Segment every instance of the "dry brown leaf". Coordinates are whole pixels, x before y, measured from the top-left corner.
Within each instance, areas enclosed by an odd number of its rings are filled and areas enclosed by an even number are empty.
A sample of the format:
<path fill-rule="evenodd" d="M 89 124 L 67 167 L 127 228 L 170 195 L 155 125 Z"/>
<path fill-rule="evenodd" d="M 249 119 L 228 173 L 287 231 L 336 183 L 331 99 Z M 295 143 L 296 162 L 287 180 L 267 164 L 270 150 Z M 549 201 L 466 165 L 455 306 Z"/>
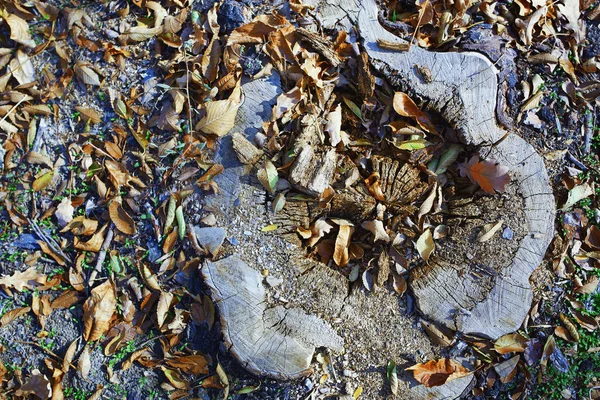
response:
<path fill-rule="evenodd" d="M 83 350 L 79 358 L 77 367 L 78 371 L 82 377 L 85 381 L 89 375 L 91 368 L 91 362 L 90 349 L 89 345 L 85 345 Z"/>
<path fill-rule="evenodd" d="M 9 324 L 19 317 L 31 311 L 31 307 L 19 307 L 5 313 L 0 319 L 0 328 L 2 328 Z"/>
<path fill-rule="evenodd" d="M 214 134 L 218 136 L 224 136 L 233 128 L 237 111 L 241 104 L 241 88 L 238 86 L 232 93 L 229 99 L 225 100 L 220 100 L 209 102 L 204 104 L 205 116 L 196 124 L 195 129 L 208 134 Z"/>
<path fill-rule="evenodd" d="M 102 244 L 104 240 L 104 234 L 109 224 L 106 224 L 98 231 L 85 243 L 76 236 L 74 239 L 74 247 L 79 250 L 94 252 L 100 251 Z"/>
<path fill-rule="evenodd" d="M 101 84 L 99 76 L 92 68 L 92 64 L 78 61 L 73 68 L 74 71 L 77 76 L 84 84 L 89 85 L 96 86 L 100 86 Z"/>
<path fill-rule="evenodd" d="M 113 315 L 116 311 L 116 305 L 117 305 L 115 289 L 111 281 L 108 280 L 103 283 L 92 290 L 90 296 L 86 301 L 84 305 L 84 329 L 83 336 L 86 341 L 93 341 L 97 340 L 107 332 Z"/>
<path fill-rule="evenodd" d="M 208 365 L 209 363 L 205 356 L 201 355 L 186 355 L 184 356 L 178 356 L 167 358 L 165 361 L 168 365 L 172 367 L 180 370 L 188 374 L 197 375 L 207 374 L 209 370 Z"/>
<path fill-rule="evenodd" d="M 11 61 L 9 65 L 11 73 L 19 83 L 21 85 L 23 85 L 37 81 L 34 67 L 32 62 L 29 56 L 19 49 L 16 53 L 15 57 Z"/>
<path fill-rule="evenodd" d="M 31 376 L 27 378 L 25 382 L 15 393 L 16 395 L 24 398 L 32 394 L 38 398 L 43 400 L 51 398 L 52 394 L 52 390 L 50 382 L 46 376 L 41 373 L 38 369 L 33 369 Z"/>
<path fill-rule="evenodd" d="M 269 35 L 277 29 L 277 27 L 287 23 L 286 19 L 284 17 L 274 14 L 270 14 L 266 15 L 262 15 L 258 16 L 252 21 L 235 29 L 230 35 L 227 42 L 227 46 L 230 46 L 234 44 L 249 43 L 261 43 L 265 41 Z"/>
<path fill-rule="evenodd" d="M 136 229 L 135 222 L 124 209 L 121 204 L 121 199 L 122 198 L 118 197 L 111 202 L 109 206 L 109 213 L 111 221 L 113 222 L 118 230 L 128 235 L 133 235 L 136 233 Z"/>
<path fill-rule="evenodd" d="M 59 227 L 63 228 L 66 225 L 73 220 L 74 207 L 72 205 L 70 197 L 64 197 L 61 201 L 57 207 L 55 213 Z"/>
<path fill-rule="evenodd" d="M 435 244 L 432 236 L 431 229 L 426 229 L 420 236 L 417 240 L 416 244 L 416 248 L 423 260 L 427 263 L 431 255 L 435 249 Z"/>
<path fill-rule="evenodd" d="M 62 368 L 62 372 L 67 373 L 68 372 L 77 350 L 77 345 L 79 338 L 77 338 L 68 346 L 67 350 L 63 359 Z"/>
<path fill-rule="evenodd" d="M 493 194 L 497 191 L 501 192 L 505 190 L 505 185 L 510 182 L 510 177 L 508 174 L 508 168 L 500 165 L 490 160 L 479 161 L 479 156 L 475 155 L 467 162 L 459 164 L 461 176 L 467 176 L 472 182 L 478 184 L 486 193 Z"/>
<path fill-rule="evenodd" d="M 509 334 L 500 337 L 494 344 L 494 350 L 500 354 L 505 354 L 513 352 L 523 352 L 527 346 L 528 339 L 521 335 L 517 333 Z"/>
<path fill-rule="evenodd" d="M 161 366 L 161 369 L 172 386 L 178 389 L 186 390 L 190 388 L 189 382 L 178 372 L 174 370 Z"/>
<path fill-rule="evenodd" d="M 88 236 L 93 234 L 96 232 L 98 225 L 98 221 L 86 218 L 85 216 L 77 216 L 64 227 L 60 232 L 63 233 L 69 231 L 75 235 L 79 235 Z"/>
<path fill-rule="evenodd" d="M 471 374 L 472 372 L 469 371 L 456 361 L 449 359 L 443 358 L 437 361 L 432 360 L 424 364 L 420 363 L 406 369 L 407 370 L 412 370 L 414 375 L 415 380 L 421 383 L 427 387 L 431 387 L 440 386 L 448 382 Z"/>
<path fill-rule="evenodd" d="M 79 112 L 81 117 L 85 123 L 95 124 L 101 122 L 101 115 L 97 111 L 93 109 L 88 107 L 76 106 L 75 108 L 77 112 Z"/>
<path fill-rule="evenodd" d="M 439 133 L 438 132 L 428 115 L 420 109 L 417 106 L 409 96 L 402 92 L 396 92 L 393 99 L 393 105 L 394 109 L 399 115 L 415 119 L 419 126 L 428 132 L 435 134 Z"/>
<path fill-rule="evenodd" d="M 349 254 L 348 250 L 350 243 L 351 238 L 353 231 L 353 226 L 349 225 L 341 225 L 335 242 L 335 247 L 333 257 L 334 261 L 339 267 L 343 267 L 347 265 L 349 261 Z"/>
<path fill-rule="evenodd" d="M 598 288 L 600 280 L 599 280 L 598 276 L 594 275 L 593 274 L 586 282 L 586 283 L 581 286 L 575 288 L 575 292 L 577 293 L 586 294 L 595 293 Z"/>
<path fill-rule="evenodd" d="M 17 271 L 11 276 L 3 276 L 0 280 L 0 285 L 1 285 L 7 288 L 13 288 L 18 291 L 21 292 L 26 289 L 28 290 L 32 290 L 38 286 L 44 285 L 47 281 L 47 275 L 40 273 L 35 269 L 37 268 L 33 266 L 22 272 Z"/>
<path fill-rule="evenodd" d="M 160 329 L 163 325 L 168 313 L 171 307 L 171 305 L 174 295 L 168 292 L 161 292 L 156 308 L 157 320 L 157 324 Z"/>
<path fill-rule="evenodd" d="M 379 220 L 371 220 L 362 222 L 361 227 L 371 232 L 374 236 L 374 241 L 381 240 L 385 242 L 390 242 L 391 239 L 385 229 L 383 222 Z"/>
<path fill-rule="evenodd" d="M 341 142 L 341 135 L 342 115 L 342 111 L 341 104 L 338 104 L 333 111 L 330 111 L 327 115 L 327 122 L 325 126 L 325 132 L 328 133 L 331 145 L 334 146 Z"/>
<path fill-rule="evenodd" d="M 18 16 L 14 14 L 9 14 L 4 16 L 5 21 L 9 25 L 11 33 L 10 34 L 10 38 L 16 42 L 24 45 L 28 47 L 32 48 L 36 46 L 35 42 L 32 38 L 29 30 L 29 26 L 27 22 Z"/>
<path fill-rule="evenodd" d="M 499 377 L 502 383 L 507 383 L 511 381 L 515 376 L 517 372 L 517 365 L 520 359 L 520 355 L 517 355 L 505 361 L 494 366 L 494 368 Z"/>

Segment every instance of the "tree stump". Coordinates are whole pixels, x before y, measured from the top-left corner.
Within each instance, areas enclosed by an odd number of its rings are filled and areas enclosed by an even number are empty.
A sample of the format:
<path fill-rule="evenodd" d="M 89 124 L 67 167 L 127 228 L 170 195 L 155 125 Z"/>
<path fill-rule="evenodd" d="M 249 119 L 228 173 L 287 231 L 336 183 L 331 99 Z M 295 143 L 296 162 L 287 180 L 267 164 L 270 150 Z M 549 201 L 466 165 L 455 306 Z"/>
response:
<path fill-rule="evenodd" d="M 381 290 L 365 293 L 335 269 L 305 257 L 293 228 L 298 225 L 306 227 L 320 211 L 303 202 L 288 203 L 280 215 L 273 215 L 269 198 L 256 179 L 244 175 L 248 170 L 236 160 L 230 139 L 223 138 L 219 155 L 226 171 L 215 179 L 222 192 L 204 199 L 205 209 L 215 213 L 221 226 L 226 226 L 230 245 L 226 241 L 221 252 L 223 260 L 203 265 L 203 273 L 219 311 L 225 340 L 234 355 L 253 373 L 281 378 L 293 378 L 309 372 L 308 365 L 316 346 L 326 345 L 338 352 L 342 339 L 346 368 L 355 370 L 368 398 L 383 398 L 380 389 L 386 384 L 382 375 L 385 360 L 394 358 L 402 368 L 414 363 L 417 352 L 426 358 L 434 357 L 434 349 L 428 338 L 407 315 L 412 310 L 391 291 Z M 508 259 L 497 265 L 480 265 L 467 259 L 457 263 L 448 256 L 453 247 L 434 253 L 429 264 L 411 271 L 409 283 L 421 314 L 431 321 L 465 333 L 495 338 L 518 329 L 529 309 L 532 297 L 529 276 L 540 263 L 554 232 L 554 200 L 543 161 L 533 148 L 515 133 L 507 134 L 497 126 L 495 118 L 497 83 L 494 66 L 484 56 L 474 53 L 436 53 L 413 46 L 407 54 L 379 48 L 376 40 L 402 41 L 381 27 L 377 19 L 378 12 L 374 1 L 330 0 L 320 11 L 325 27 L 331 27 L 338 23 L 357 23 L 364 47 L 372 65 L 394 85 L 420 101 L 422 108 L 439 113 L 459 133 L 464 144 L 481 147 L 483 153 L 509 167 L 512 179 L 507 200 L 514 199 L 522 208 L 523 232 L 515 238 L 516 247 Z M 240 109 L 234 130 L 243 134 L 250 140 L 270 116 L 270 110 L 281 90 L 277 74 L 268 78 L 244 83 L 242 87 L 247 99 Z M 399 388 L 399 395 L 404 398 L 457 398 L 470 385 L 473 376 L 461 378 L 439 387 L 427 388 L 418 384 L 406 373 Z M 272 337 L 277 346 L 253 348 L 253 341 L 260 343 L 256 331 Z M 434 78 L 428 83 L 423 80 L 415 66 L 428 66 Z M 308 317 L 323 335 L 322 340 L 314 340 L 315 330 L 306 325 Z M 504 205 L 494 218 L 510 215 L 510 205 Z M 261 232 L 262 227 L 275 223 L 281 228 L 274 232 Z M 340 191 L 340 195 L 361 198 L 365 193 Z M 308 193 L 318 193 L 325 187 L 321 181 L 318 187 L 308 188 Z M 257 273 L 268 269 L 272 284 Z M 393 193 L 395 182 L 385 182 L 385 188 Z M 300 175 L 293 185 L 307 187 Z M 465 205 L 456 205 L 453 209 L 458 216 Z M 365 203 L 363 210 L 372 210 L 374 204 Z M 294 354 L 288 364 L 286 354 Z"/>

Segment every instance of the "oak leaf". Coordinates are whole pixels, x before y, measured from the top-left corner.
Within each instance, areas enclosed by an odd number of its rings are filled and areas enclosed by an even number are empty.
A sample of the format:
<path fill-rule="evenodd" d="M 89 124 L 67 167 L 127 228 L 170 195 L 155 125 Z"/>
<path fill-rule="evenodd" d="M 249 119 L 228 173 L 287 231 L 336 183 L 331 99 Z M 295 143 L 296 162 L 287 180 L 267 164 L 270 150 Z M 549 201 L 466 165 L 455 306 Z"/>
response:
<path fill-rule="evenodd" d="M 459 164 L 460 173 L 463 177 L 467 176 L 472 182 L 478 184 L 486 193 L 493 194 L 497 191 L 501 192 L 505 190 L 505 185 L 510 182 L 510 177 L 508 174 L 508 167 L 502 166 L 496 163 L 492 160 L 483 160 L 482 162 L 476 154 L 467 162 Z"/>
<path fill-rule="evenodd" d="M 13 288 L 18 291 L 21 292 L 26 289 L 31 290 L 35 288 L 36 286 L 45 284 L 47 280 L 47 276 L 38 272 L 34 266 L 33 266 L 22 272 L 17 271 L 11 276 L 3 276 L 0 280 L 0 285 L 9 288 Z"/>
<path fill-rule="evenodd" d="M 119 197 L 118 199 L 113 200 L 109 206 L 109 213 L 111 221 L 113 222 L 118 230 L 128 235 L 133 235 L 136 231 L 135 222 L 129 215 L 122 206 Z"/>

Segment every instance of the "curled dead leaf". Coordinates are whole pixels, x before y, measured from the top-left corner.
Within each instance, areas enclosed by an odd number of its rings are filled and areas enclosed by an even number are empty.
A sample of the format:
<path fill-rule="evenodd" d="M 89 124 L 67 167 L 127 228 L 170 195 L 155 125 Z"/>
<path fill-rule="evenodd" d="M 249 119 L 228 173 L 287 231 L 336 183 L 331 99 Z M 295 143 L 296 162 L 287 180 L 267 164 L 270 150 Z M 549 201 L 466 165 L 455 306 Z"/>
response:
<path fill-rule="evenodd" d="M 103 283 L 92 290 L 90 296 L 86 301 L 83 307 L 84 311 L 83 321 L 84 323 L 84 329 L 83 336 L 86 341 L 96 341 L 108 331 L 110 322 L 116 310 L 117 301 L 116 300 L 116 292 L 112 282 L 108 280 Z"/>
<path fill-rule="evenodd" d="M 406 369 L 413 371 L 414 377 L 417 381 L 428 387 L 440 386 L 450 381 L 473 374 L 473 373 L 462 366 L 462 365 L 455 361 L 450 359 L 443 358 L 436 361 L 432 360 L 423 364 L 420 363 Z"/>

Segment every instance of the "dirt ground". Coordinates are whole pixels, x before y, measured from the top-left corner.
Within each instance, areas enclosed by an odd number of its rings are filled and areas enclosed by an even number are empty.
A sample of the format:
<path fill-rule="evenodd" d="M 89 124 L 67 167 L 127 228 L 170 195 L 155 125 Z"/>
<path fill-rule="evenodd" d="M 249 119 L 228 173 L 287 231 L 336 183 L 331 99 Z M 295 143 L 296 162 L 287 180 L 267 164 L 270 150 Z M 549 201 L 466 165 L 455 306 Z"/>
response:
<path fill-rule="evenodd" d="M 185 267 L 187 261 L 199 259 L 198 251 L 189 240 L 179 241 L 165 267 L 163 253 L 164 235 L 157 234 L 152 218 L 164 218 L 172 194 L 189 189 L 189 178 L 199 179 L 208 168 L 217 145 L 207 152 L 212 157 L 197 155 L 194 166 L 177 167 L 185 147 L 186 115 L 170 118 L 164 105 L 178 102 L 171 90 L 188 65 L 175 57 L 175 50 L 154 37 L 127 46 L 128 56 L 114 54 L 118 61 L 107 61 L 108 45 L 118 46 L 124 23 L 135 26 L 141 20 L 149 26 L 156 20 L 152 12 L 133 1 L 89 2 L 63 2 L 56 0 L 47 2 L 58 9 L 85 10 L 85 16 L 53 23 L 31 4 L 16 2 L 30 10 L 29 28 L 36 46 L 49 46 L 30 58 L 39 88 L 36 103 L 51 107 L 51 112 L 31 113 L 35 129 L 32 138 L 27 135 L 30 122 L 20 116 L 15 122 L 22 136 L 19 140 L 2 130 L 1 141 L 18 145 L 0 147 L 0 196 L 0 276 L 11 276 L 32 266 L 49 281 L 55 278 L 60 282 L 42 293 L 52 301 L 65 292 L 78 292 L 78 300 L 65 308 L 53 308 L 43 329 L 38 316 L 31 311 L 8 324 L 0 323 L 0 360 L 3 366 L 0 398 L 21 399 L 34 394 L 19 396 L 16 391 L 37 369 L 51 377 L 74 341 L 79 340 L 74 366 L 62 377 L 62 391 L 65 399 L 220 399 L 226 385 L 231 399 L 299 399 L 356 396 L 359 387 L 366 399 L 393 398 L 386 376 L 385 362 L 394 357 L 399 369 L 437 357 L 461 358 L 469 340 L 460 338 L 449 348 L 433 345 L 422 328 L 411 290 L 399 297 L 391 290 L 368 294 L 361 285 L 348 285 L 348 292 L 368 299 L 354 304 L 353 314 L 339 310 L 347 323 L 366 324 L 365 332 L 342 331 L 349 351 L 331 358 L 336 377 L 324 380 L 321 362 L 314 360 L 316 375 L 299 381 L 285 382 L 251 376 L 223 347 L 218 323 L 214 323 L 214 308 L 206 304 L 207 291 L 196 268 Z M 144 302 L 151 302 L 150 309 L 136 308 L 137 331 L 117 351 L 105 355 L 107 343 L 121 332 L 109 331 L 91 345 L 89 373 L 84 377 L 74 369 L 84 344 L 84 303 L 93 288 L 74 291 L 68 268 L 40 248 L 37 235 L 25 223 L 18 225 L 8 209 L 15 206 L 20 216 L 40 216 L 40 229 L 60 243 L 63 235 L 53 212 L 65 196 L 77 203 L 82 216 L 108 221 L 106 202 L 98 193 L 98 183 L 91 178 L 94 167 L 91 160 L 86 171 L 78 166 L 86 155 L 107 159 L 115 156 L 102 146 L 120 135 L 114 134 L 125 125 L 129 130 L 122 144 L 134 147 L 145 134 L 151 145 L 125 157 L 122 162 L 147 182 L 140 196 L 126 200 L 128 209 L 137 209 L 133 236 L 116 232 L 114 242 L 125 272 L 119 274 L 102 264 L 98 281 L 113 280 L 128 297 L 120 300 L 119 308 L 135 298 L 127 280 L 131 274 L 144 282 L 139 265 L 147 262 L 160 276 L 161 288 L 177 295 L 167 319 L 174 322 L 176 309 L 186 313 L 181 331 L 158 327 L 148 291 L 143 293 Z M 598 183 L 598 100 L 590 108 L 570 106 L 562 85 L 571 78 L 563 69 L 532 63 L 523 52 L 515 52 L 515 59 L 505 67 L 515 69 L 506 92 L 507 114 L 523 137 L 544 156 L 558 206 L 565 204 L 568 194 L 562 174 L 575 167 L 590 182 Z M 231 199 L 233 207 L 226 213 L 205 188 L 195 187 L 180 200 L 188 225 L 225 227 L 226 235 L 219 257 L 238 254 L 282 282 L 270 292 L 274 303 L 300 302 L 307 311 L 314 311 L 305 294 L 285 284 L 295 246 L 278 235 L 261 230 L 273 223 L 272 196 L 267 196 L 258 181 L 249 179 Z M 520 205 L 507 212 L 506 203 L 519 203 L 518 195 L 510 188 L 496 199 L 458 209 L 467 216 L 485 215 L 484 219 L 468 219 L 451 228 L 452 234 L 441 242 L 440 254 L 448 259 L 464 257 L 505 266 L 526 232 L 520 221 L 524 218 Z M 508 398 L 521 383 L 527 381 L 525 398 L 586 398 L 581 394 L 600 384 L 599 332 L 589 328 L 579 350 L 573 342 L 558 340 L 571 366 L 566 373 L 551 362 L 547 375 L 539 374 L 538 366 L 526 365 L 509 384 L 496 380 L 482 393 L 470 391 L 465 398 Z M 531 277 L 537 311 L 528 333 L 538 352 L 554 329 L 559 314 L 568 310 L 569 278 L 557 277 L 551 248 L 545 261 Z M 269 2 L 225 0 L 217 20 L 226 33 L 271 8 Z M 167 356 L 204 355 L 209 362 L 209 370 L 174 381 L 165 376 L 165 366 L 156 361 Z M 538 73 L 546 88 L 535 117 L 525 122 L 519 110 L 525 99 L 518 82 L 529 81 Z M 0 317 L 19 307 L 30 307 L 41 292 L 36 287 L 19 290 L 4 288 L 0 293 Z M 59 81 L 75 63 L 89 63 L 103 80 L 102 86 L 91 86 L 76 78 L 69 82 Z M 581 58 L 600 57 L 600 22 L 584 19 L 588 37 Z M 473 248 L 473 239 L 484 224 L 505 220 L 499 235 L 490 241 Z M 592 225 L 600 222 L 597 199 L 576 206 Z M 213 4 L 210 0 L 194 1 L 184 22 L 205 15 Z M 122 117 L 109 92 L 113 88 L 132 101 L 127 104 L 129 119 Z M 246 79 L 263 68 L 258 56 L 249 55 L 242 62 Z M 31 186 L 41 173 L 49 169 L 57 171 L 43 194 Z M 0 41 L 11 55 L 16 46 L 7 23 L 0 24 Z M 147 347 L 151 355 L 145 366 L 136 361 L 124 371 L 122 367 L 135 351 Z M 597 288 L 583 299 L 591 316 L 600 314 Z M 31 149 L 47 155 L 52 165 L 26 162 L 26 153 Z M 86 123 L 78 105 L 101 113 L 101 123 Z M 592 112 L 592 146 L 585 150 L 584 122 Z M 568 227 L 563 218 L 575 218 L 573 210 L 564 210 L 557 217 L 557 230 L 562 234 Z M 2 96 L 0 117 L 7 115 L 14 102 L 8 89 Z M 95 266 L 89 251 L 90 260 L 79 264 L 86 282 Z M 600 81 L 600 74 L 576 71 L 581 82 Z M 56 51 L 54 42 L 64 43 L 69 49 L 68 62 Z M 197 303 L 204 307 L 203 319 L 189 313 Z M 139 189 L 134 183 L 122 186 L 122 197 Z M 453 50 L 473 50 L 475 46 L 466 39 Z M 228 387 L 217 372 L 217 362 L 228 375 Z M 594 263 L 585 271 L 586 277 L 600 274 Z M 235 209 L 240 202 L 256 204 L 256 208 Z M 63 35 L 49 40 L 51 25 Z M 479 15 L 478 29 L 492 31 Z M 477 387 L 486 387 L 484 375 L 475 380 Z M 118 14 L 128 5 L 132 11 L 126 17 Z M 504 254 L 492 254 L 488 249 L 502 247 Z M 81 151 L 84 143 L 91 143 L 95 150 Z M 483 47 L 482 51 L 493 60 L 494 56 Z M 135 114 L 136 107 L 150 111 Z M 79 36 L 70 30 L 80 28 Z M 584 241 L 585 233 L 575 239 Z"/>

